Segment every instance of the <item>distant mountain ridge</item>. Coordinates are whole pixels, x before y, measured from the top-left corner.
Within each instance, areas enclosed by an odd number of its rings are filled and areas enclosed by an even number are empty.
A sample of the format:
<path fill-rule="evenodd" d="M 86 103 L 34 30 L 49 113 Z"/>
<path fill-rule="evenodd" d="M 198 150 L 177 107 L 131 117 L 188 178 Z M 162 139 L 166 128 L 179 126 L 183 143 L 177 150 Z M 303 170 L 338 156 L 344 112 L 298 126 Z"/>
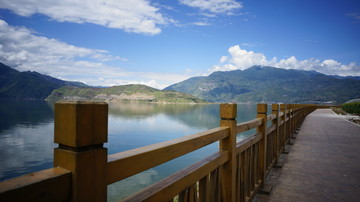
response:
<path fill-rule="evenodd" d="M 55 101 L 61 99 L 91 99 L 111 101 L 118 101 L 122 100 L 129 101 L 160 102 L 203 103 L 203 99 L 210 102 L 273 102 L 296 103 L 317 103 L 327 102 L 342 103 L 354 99 L 360 98 L 360 77 L 346 77 L 325 75 L 315 71 L 289 70 L 271 67 L 258 66 L 254 66 L 245 70 L 237 70 L 225 72 L 215 72 L 208 76 L 200 77 L 194 77 L 170 86 L 161 91 L 144 85 L 130 85 L 110 87 L 89 87 L 82 83 L 78 82 L 70 82 L 61 80 L 35 72 L 20 72 L 10 67 L 0 63 L 0 99 L 17 100 L 50 100 Z"/>
<path fill-rule="evenodd" d="M 0 62 L 0 99 L 25 100 L 43 100 L 54 90 L 63 86 L 86 86 L 85 84 L 78 82 L 72 82 L 60 80 L 52 77 L 35 72 L 28 71 L 24 72 L 20 72 Z"/>
<path fill-rule="evenodd" d="M 245 70 L 238 70 L 223 72 L 215 72 L 208 76 L 200 77 L 193 77 L 187 80 L 177 83 L 166 88 L 163 90 L 172 90 L 187 93 L 211 102 L 273 102 L 296 103 L 306 103 L 329 102 L 342 103 L 346 101 L 360 97 L 360 77 L 355 77 L 351 78 L 325 75 L 315 71 L 306 71 L 289 69 L 289 70 L 272 67 L 260 66 L 254 66 Z"/>

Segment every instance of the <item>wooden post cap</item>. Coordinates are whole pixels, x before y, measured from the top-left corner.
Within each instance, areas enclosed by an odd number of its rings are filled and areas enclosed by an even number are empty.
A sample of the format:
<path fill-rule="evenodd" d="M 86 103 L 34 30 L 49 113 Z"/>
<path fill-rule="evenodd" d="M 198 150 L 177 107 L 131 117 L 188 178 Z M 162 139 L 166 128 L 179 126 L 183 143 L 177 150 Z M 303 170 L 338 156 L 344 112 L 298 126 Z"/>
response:
<path fill-rule="evenodd" d="M 284 111 L 286 108 L 285 104 L 280 104 L 280 107 L 281 111 Z"/>
<path fill-rule="evenodd" d="M 279 104 L 272 104 L 272 111 L 278 111 L 279 109 Z"/>
<path fill-rule="evenodd" d="M 220 104 L 220 118 L 223 119 L 236 119 L 237 115 L 237 104 L 231 103 L 222 103 L 224 104 Z"/>
<path fill-rule="evenodd" d="M 103 102 L 81 101 L 63 101 L 55 103 L 54 142 L 60 144 L 73 147 L 80 147 L 93 145 L 100 144 L 107 142 L 108 108 L 107 103 Z"/>
<path fill-rule="evenodd" d="M 265 103 L 259 103 L 261 104 L 257 104 L 257 113 L 260 114 L 266 114 L 267 112 L 268 105 Z"/>

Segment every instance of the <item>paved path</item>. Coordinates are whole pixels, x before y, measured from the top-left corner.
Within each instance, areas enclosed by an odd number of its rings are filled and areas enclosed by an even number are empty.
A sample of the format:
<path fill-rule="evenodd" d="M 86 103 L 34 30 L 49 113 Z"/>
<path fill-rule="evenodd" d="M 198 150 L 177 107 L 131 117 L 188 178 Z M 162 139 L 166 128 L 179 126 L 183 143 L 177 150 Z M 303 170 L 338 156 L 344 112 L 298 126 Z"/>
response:
<path fill-rule="evenodd" d="M 274 172 L 269 175 L 268 179 L 270 185 L 273 185 L 273 190 L 269 196 L 259 195 L 255 197 L 254 201 L 286 201 L 360 201 L 360 126 L 349 122 L 336 115 L 329 109 L 319 109 L 307 116 L 295 141 L 289 153 L 285 158 L 284 166 L 280 169 L 274 169 Z"/>

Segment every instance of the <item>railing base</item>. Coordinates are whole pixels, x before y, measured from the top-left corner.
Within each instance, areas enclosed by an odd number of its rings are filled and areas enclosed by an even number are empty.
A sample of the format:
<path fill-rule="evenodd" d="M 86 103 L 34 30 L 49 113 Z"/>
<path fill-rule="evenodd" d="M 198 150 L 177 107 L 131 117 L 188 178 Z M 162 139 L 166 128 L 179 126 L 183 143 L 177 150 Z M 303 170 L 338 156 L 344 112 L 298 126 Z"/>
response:
<path fill-rule="evenodd" d="M 273 168 L 282 168 L 283 167 L 283 163 L 278 163 L 274 165 Z"/>
<path fill-rule="evenodd" d="M 271 191 L 272 193 L 273 186 L 266 184 L 267 185 L 263 185 L 261 189 L 260 189 L 258 193 L 262 195 L 270 195 Z"/>

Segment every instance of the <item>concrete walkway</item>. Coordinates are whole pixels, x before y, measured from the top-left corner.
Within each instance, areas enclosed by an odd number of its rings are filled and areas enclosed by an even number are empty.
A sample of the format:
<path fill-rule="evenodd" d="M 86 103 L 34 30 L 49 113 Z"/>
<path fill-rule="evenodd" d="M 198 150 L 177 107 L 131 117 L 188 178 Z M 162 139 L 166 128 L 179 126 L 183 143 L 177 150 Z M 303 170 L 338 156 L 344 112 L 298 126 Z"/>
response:
<path fill-rule="evenodd" d="M 295 141 L 295 143 L 290 150 L 290 153 L 283 157 L 284 163 L 283 167 L 274 169 L 268 176 L 268 184 L 274 186 L 270 195 L 257 195 L 253 201 L 295 201 L 360 201 L 360 126 L 345 120 L 328 109 L 319 109 L 307 116 Z"/>

